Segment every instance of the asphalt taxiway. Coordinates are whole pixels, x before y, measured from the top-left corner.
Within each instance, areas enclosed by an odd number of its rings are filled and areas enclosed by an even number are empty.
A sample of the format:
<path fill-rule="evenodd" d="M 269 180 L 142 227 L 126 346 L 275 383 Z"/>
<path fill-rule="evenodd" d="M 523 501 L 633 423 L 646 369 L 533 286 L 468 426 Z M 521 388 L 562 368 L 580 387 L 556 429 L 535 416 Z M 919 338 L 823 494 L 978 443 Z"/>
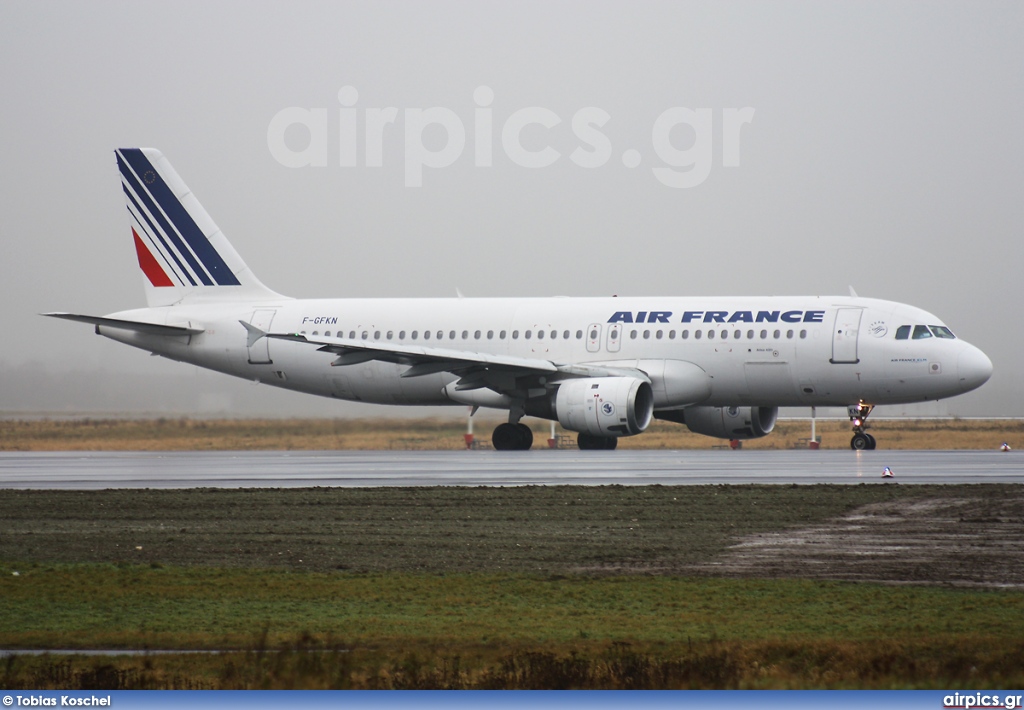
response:
<path fill-rule="evenodd" d="M 596 485 L 813 484 L 907 483 L 913 484 L 1024 483 L 1024 456 L 1016 452 L 980 451 L 688 451 L 616 451 L 537 450 L 525 452 L 459 451 L 396 452 L 386 451 L 328 451 L 306 452 L 257 451 L 231 452 L 0 452 L 0 489 L 72 489 L 309 487 Z M 896 474 L 892 479 L 881 478 L 882 469 L 887 466 Z"/>

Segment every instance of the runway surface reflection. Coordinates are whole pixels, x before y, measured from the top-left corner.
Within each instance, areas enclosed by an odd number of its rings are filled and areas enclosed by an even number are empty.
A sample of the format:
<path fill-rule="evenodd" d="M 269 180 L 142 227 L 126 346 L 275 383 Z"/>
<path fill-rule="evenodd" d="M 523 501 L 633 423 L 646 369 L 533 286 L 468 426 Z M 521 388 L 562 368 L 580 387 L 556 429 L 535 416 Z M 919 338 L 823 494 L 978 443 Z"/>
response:
<path fill-rule="evenodd" d="M 363 452 L 341 451 L 299 452 L 0 452 L 0 488 L 23 489 L 189 488 L 198 487 L 236 488 L 261 487 L 370 486 L 650 485 L 868 483 L 890 484 L 995 483 L 1024 483 L 1024 459 L 1017 452 L 977 451 L 616 451 L 536 450 L 527 452 L 463 451 L 409 452 Z M 896 476 L 883 480 L 881 472 L 888 465 Z"/>

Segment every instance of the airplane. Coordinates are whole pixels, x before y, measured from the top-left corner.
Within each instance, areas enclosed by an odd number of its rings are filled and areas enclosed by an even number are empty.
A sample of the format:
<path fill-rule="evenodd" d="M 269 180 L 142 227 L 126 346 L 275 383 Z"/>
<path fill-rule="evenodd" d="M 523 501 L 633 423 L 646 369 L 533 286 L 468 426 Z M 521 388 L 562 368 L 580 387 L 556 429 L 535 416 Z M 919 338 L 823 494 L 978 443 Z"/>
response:
<path fill-rule="evenodd" d="M 526 416 L 558 421 L 564 429 L 577 432 L 580 450 L 611 450 L 621 437 L 641 434 L 655 418 L 678 423 L 697 433 L 729 440 L 756 439 L 772 432 L 780 406 L 847 406 L 853 430 L 851 449 L 874 449 L 877 441 L 865 428 L 873 406 L 938 400 L 974 390 L 989 380 L 993 365 L 983 351 L 960 339 L 936 316 L 912 306 L 884 300 L 850 296 L 693 298 L 685 297 L 293 299 L 272 291 L 255 276 L 162 153 L 152 148 L 117 149 L 116 156 L 148 307 L 98 316 L 61 312 L 42 315 L 92 324 L 96 334 L 177 361 L 292 390 L 344 400 L 396 405 L 459 405 L 507 410 L 509 419 L 495 428 L 491 439 L 496 450 L 527 450 L 534 436 L 521 419 Z"/>

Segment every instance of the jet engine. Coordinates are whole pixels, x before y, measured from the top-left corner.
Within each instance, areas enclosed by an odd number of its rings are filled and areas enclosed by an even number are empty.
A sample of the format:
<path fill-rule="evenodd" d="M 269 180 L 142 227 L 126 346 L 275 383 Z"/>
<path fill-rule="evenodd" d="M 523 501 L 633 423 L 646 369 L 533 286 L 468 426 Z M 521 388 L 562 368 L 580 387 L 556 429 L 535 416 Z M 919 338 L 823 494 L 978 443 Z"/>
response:
<path fill-rule="evenodd" d="M 726 439 L 753 439 L 765 436 L 773 430 L 778 414 L 778 407 L 716 407 L 698 406 L 689 407 L 679 411 L 659 412 L 658 417 L 683 424 L 695 433 Z"/>
<path fill-rule="evenodd" d="M 554 399 L 556 418 L 565 429 L 602 437 L 615 437 L 639 434 L 645 430 L 651 421 L 653 413 L 654 395 L 650 384 L 640 379 L 631 377 L 595 377 L 568 380 L 560 384 Z"/>

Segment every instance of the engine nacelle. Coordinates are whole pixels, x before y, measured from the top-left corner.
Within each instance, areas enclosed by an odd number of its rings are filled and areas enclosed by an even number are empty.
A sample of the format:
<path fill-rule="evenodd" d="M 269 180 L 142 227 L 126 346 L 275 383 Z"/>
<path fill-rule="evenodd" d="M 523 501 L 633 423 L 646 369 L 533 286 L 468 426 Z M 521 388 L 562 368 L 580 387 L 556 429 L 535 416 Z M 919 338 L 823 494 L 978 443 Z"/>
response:
<path fill-rule="evenodd" d="M 615 437 L 639 434 L 645 430 L 653 417 L 654 397 L 650 383 L 631 377 L 594 377 L 569 380 L 561 383 L 555 396 L 555 414 L 560 424 L 566 429 L 598 436 Z"/>
<path fill-rule="evenodd" d="M 682 423 L 695 433 L 726 439 L 753 439 L 765 436 L 773 430 L 778 416 L 778 407 L 707 407 L 699 406 L 682 409 Z"/>

